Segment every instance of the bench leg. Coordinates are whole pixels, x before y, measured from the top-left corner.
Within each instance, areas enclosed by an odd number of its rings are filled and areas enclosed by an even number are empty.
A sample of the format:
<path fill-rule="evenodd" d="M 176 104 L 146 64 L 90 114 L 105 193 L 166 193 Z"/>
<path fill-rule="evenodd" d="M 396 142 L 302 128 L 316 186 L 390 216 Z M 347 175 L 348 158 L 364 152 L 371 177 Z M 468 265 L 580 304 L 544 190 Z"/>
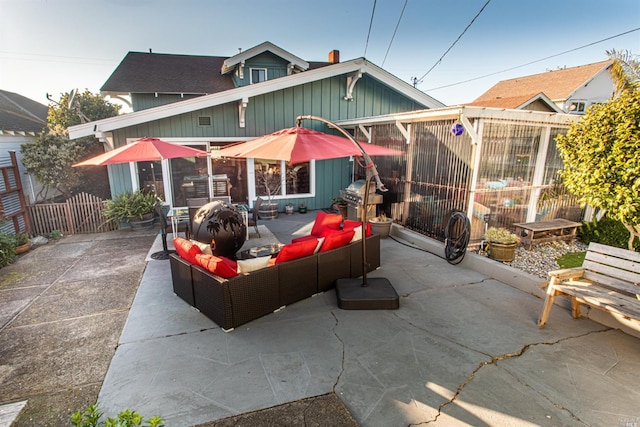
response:
<path fill-rule="evenodd" d="M 581 317 L 581 313 L 580 304 L 576 299 L 575 297 L 571 297 L 571 299 L 572 317 L 576 319 Z"/>
<path fill-rule="evenodd" d="M 556 296 L 559 293 L 554 289 L 553 284 L 555 279 L 552 279 L 548 286 L 544 303 L 537 323 L 540 328 L 544 326 L 547 321 Z"/>

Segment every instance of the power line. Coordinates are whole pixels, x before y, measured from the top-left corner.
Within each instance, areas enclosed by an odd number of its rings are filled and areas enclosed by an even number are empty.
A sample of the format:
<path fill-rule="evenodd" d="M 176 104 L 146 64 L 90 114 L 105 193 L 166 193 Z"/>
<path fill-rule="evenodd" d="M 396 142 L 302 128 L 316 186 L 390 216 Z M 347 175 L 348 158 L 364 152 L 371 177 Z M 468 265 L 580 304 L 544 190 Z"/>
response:
<path fill-rule="evenodd" d="M 369 39 L 371 32 L 373 20 L 375 12 L 376 4 L 376 0 L 374 0 L 372 12 L 366 41 L 365 48 L 363 56 L 364 57 L 366 58 L 366 55 L 368 47 Z"/>
<path fill-rule="evenodd" d="M 523 64 L 499 71 L 477 77 L 459 82 L 450 84 L 428 89 L 426 91 L 432 91 L 470 82 L 517 69 L 539 62 L 556 57 L 582 49 L 628 34 L 640 30 L 640 27 L 612 36 L 578 47 L 555 54 L 539 59 Z"/>
<path fill-rule="evenodd" d="M 483 11 L 490 2 L 492 0 L 487 0 L 486 2 L 463 31 L 453 43 L 444 53 L 440 58 L 423 76 L 418 79 L 414 79 L 414 86 L 420 83 L 442 60 L 461 38 L 475 21 L 478 17 Z"/>
<path fill-rule="evenodd" d="M 403 7 L 399 18 L 395 28 L 391 39 L 388 47 L 381 65 L 381 67 L 383 67 L 392 44 L 399 26 L 408 2 L 408 0 L 405 0 L 404 6 Z"/>

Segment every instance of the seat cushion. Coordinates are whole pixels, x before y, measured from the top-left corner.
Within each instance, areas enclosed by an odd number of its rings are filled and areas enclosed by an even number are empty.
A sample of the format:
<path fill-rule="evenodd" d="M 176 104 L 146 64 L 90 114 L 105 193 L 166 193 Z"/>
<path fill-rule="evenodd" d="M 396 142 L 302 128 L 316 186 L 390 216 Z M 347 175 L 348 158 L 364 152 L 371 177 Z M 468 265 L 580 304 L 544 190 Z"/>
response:
<path fill-rule="evenodd" d="M 325 252 L 349 244 L 355 234 L 355 230 L 339 230 L 329 233 L 324 236 L 325 239 L 319 252 Z"/>
<path fill-rule="evenodd" d="M 173 241 L 176 252 L 180 257 L 193 264 L 198 264 L 195 256 L 202 254 L 202 252 L 198 246 L 193 244 L 192 242 L 184 238 L 176 237 Z"/>
<path fill-rule="evenodd" d="M 334 230 L 339 230 L 342 223 L 343 219 L 342 215 L 330 213 L 326 213 L 322 211 L 318 211 L 314 224 L 311 231 L 311 235 L 317 236 L 321 236 L 324 229 L 327 228 Z"/>
<path fill-rule="evenodd" d="M 231 278 L 238 275 L 237 268 L 237 263 L 234 261 L 225 257 L 221 257 L 213 255 L 198 254 L 196 258 L 197 263 L 203 268 L 212 273 L 224 278 Z"/>
<path fill-rule="evenodd" d="M 318 238 L 313 238 L 299 242 L 287 244 L 282 247 L 280 251 L 276 257 L 276 264 L 312 255 L 315 251 L 318 245 Z"/>

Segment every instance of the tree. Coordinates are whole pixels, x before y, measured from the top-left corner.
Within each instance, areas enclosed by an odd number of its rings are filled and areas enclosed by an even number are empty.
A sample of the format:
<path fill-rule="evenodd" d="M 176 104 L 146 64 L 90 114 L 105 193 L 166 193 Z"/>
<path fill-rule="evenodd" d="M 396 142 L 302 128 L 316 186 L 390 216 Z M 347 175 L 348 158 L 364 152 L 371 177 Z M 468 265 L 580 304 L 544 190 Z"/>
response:
<path fill-rule="evenodd" d="M 87 121 L 92 121 L 115 116 L 119 113 L 120 106 L 112 104 L 106 101 L 98 94 L 93 94 L 86 89 L 83 94 L 78 94 L 70 101 L 70 93 L 61 94 L 59 102 L 53 102 L 49 105 L 47 130 L 35 141 L 21 146 L 23 157 L 22 161 L 28 172 L 32 174 L 45 186 L 60 191 L 66 199 L 81 191 L 86 191 L 104 198 L 110 198 L 106 168 L 77 169 L 71 168 L 73 164 L 83 159 L 103 152 L 103 146 L 95 137 L 91 136 L 69 141 L 67 128 Z"/>
<path fill-rule="evenodd" d="M 630 232 L 629 249 L 633 250 L 634 237 L 640 238 L 640 91 L 637 84 L 638 78 L 625 73 L 626 84 L 616 86 L 621 89 L 618 95 L 607 103 L 594 105 L 590 107 L 580 121 L 573 123 L 565 136 L 560 135 L 557 139 L 557 146 L 563 160 L 564 166 L 561 175 L 568 190 L 579 198 L 580 202 L 605 210 L 610 218 L 620 220 Z"/>

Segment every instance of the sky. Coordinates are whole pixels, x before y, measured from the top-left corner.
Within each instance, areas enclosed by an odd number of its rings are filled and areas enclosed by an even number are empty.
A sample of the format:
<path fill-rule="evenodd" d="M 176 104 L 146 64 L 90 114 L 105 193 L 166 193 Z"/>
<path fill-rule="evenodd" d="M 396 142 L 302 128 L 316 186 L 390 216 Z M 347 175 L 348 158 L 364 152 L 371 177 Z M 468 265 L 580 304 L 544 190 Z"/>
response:
<path fill-rule="evenodd" d="M 448 106 L 471 102 L 499 81 L 543 72 L 561 67 L 571 67 L 606 60 L 606 50 L 627 50 L 640 55 L 640 0 L 420 0 L 57 0 L 0 0 L 0 89 L 20 94 L 47 105 L 47 93 L 54 100 L 74 88 L 96 93 L 129 51 L 229 57 L 267 41 L 307 61 L 327 61 L 329 51 L 339 50 L 341 61 L 364 57 L 407 83 L 418 81 L 417 88 Z"/>

